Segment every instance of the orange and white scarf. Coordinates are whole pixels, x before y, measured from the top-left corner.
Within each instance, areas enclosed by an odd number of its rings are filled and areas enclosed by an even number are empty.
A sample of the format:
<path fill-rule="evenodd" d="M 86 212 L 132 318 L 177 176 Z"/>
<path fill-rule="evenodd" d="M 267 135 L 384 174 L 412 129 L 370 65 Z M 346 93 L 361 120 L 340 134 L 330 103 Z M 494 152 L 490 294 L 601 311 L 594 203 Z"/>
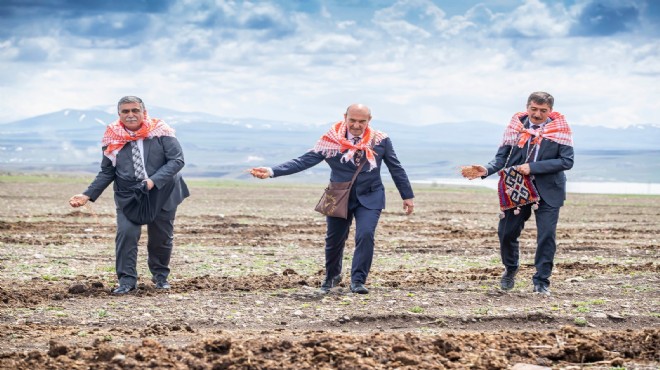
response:
<path fill-rule="evenodd" d="M 144 139 L 154 137 L 167 136 L 174 137 L 175 130 L 161 120 L 156 118 L 149 118 L 146 114 L 142 126 L 136 132 L 129 133 L 121 121 L 117 120 L 107 125 L 106 130 L 102 139 L 102 146 L 107 148 L 104 151 L 104 155 L 112 161 L 113 166 L 116 166 L 116 157 L 119 151 L 123 148 L 126 143 L 140 139 Z"/>
<path fill-rule="evenodd" d="M 573 146 L 572 131 L 562 114 L 558 112 L 552 112 L 547 116 L 552 120 L 544 126 L 536 130 L 529 128 L 525 128 L 520 118 L 528 115 L 527 111 L 514 114 L 504 133 L 501 146 L 508 145 L 516 145 L 522 148 L 532 136 L 532 144 L 539 144 L 543 138 L 556 142 L 563 145 Z"/>
<path fill-rule="evenodd" d="M 364 153 L 370 166 L 369 172 L 378 166 L 375 158 L 375 153 L 370 144 L 373 137 L 375 146 L 388 136 L 383 132 L 366 127 L 360 141 L 356 145 L 346 138 L 348 127 L 346 121 L 341 121 L 334 124 L 317 142 L 311 150 L 322 154 L 327 158 L 333 157 L 340 153 L 345 152 L 341 158 L 341 162 L 348 162 L 352 160 L 357 150 L 362 150 Z"/>

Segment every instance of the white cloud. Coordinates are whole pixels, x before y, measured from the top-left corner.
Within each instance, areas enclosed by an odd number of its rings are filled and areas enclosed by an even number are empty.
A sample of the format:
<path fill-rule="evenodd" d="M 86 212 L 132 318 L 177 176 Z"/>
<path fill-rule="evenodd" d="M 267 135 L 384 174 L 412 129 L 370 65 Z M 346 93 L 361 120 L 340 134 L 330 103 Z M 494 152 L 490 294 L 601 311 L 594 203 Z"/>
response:
<path fill-rule="evenodd" d="M 264 162 L 265 158 L 260 156 L 257 156 L 251 155 L 247 157 L 246 162 L 250 163 L 253 162 Z"/>
<path fill-rule="evenodd" d="M 458 35 L 463 30 L 474 25 L 465 16 L 457 16 L 447 19 L 445 12 L 431 1 L 427 0 L 400 0 L 391 6 L 375 12 L 374 17 L 374 23 L 382 28 L 391 35 L 397 37 L 418 39 L 427 39 L 433 37 L 448 37 Z"/>
<path fill-rule="evenodd" d="M 307 52 L 312 53 L 317 53 L 321 52 L 326 53 L 336 53 L 349 51 L 360 46 L 362 43 L 350 35 L 332 33 L 330 34 L 319 34 L 315 35 L 303 45 L 303 49 Z"/>
<path fill-rule="evenodd" d="M 320 12 L 320 16 L 323 18 L 328 19 L 332 18 L 332 15 L 325 6 L 326 5 L 322 5 L 321 8 Z"/>
<path fill-rule="evenodd" d="M 539 0 L 525 0 L 524 4 L 507 14 L 500 14 L 494 18 L 493 29 L 497 35 L 518 37 L 518 36 L 534 38 L 535 37 L 562 37 L 567 35 L 570 28 L 571 22 L 567 12 L 563 6 L 556 4 L 552 7 L 547 5 Z"/>

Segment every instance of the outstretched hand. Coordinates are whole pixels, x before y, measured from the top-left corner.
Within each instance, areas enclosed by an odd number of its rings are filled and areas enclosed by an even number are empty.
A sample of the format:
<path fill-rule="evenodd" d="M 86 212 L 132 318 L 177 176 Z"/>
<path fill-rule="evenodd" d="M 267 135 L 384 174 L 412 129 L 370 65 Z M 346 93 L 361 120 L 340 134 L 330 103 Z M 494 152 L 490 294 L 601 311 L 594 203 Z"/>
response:
<path fill-rule="evenodd" d="M 89 196 L 82 194 L 79 194 L 72 196 L 69 201 L 69 203 L 72 207 L 76 208 L 82 206 L 84 206 L 89 200 Z"/>
<path fill-rule="evenodd" d="M 471 165 L 469 166 L 462 166 L 461 169 L 461 175 L 466 178 L 470 180 L 472 180 L 476 178 L 485 176 L 487 175 L 487 171 L 485 167 L 478 165 Z"/>
<path fill-rule="evenodd" d="M 270 173 L 266 167 L 257 167 L 249 170 L 250 174 L 256 178 L 265 179 L 270 177 Z"/>

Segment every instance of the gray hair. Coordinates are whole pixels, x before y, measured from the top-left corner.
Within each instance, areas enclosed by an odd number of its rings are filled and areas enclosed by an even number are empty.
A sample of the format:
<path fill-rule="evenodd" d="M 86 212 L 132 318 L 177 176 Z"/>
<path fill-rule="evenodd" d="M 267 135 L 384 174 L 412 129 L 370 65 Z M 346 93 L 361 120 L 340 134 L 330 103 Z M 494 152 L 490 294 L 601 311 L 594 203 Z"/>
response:
<path fill-rule="evenodd" d="M 548 93 L 539 91 L 537 92 L 533 92 L 528 98 L 527 102 L 527 106 L 529 106 L 531 102 L 533 102 L 537 104 L 547 104 L 552 110 L 554 103 L 554 97 Z"/>
<path fill-rule="evenodd" d="M 123 96 L 119 101 L 117 105 L 118 112 L 119 114 L 120 107 L 121 105 L 131 103 L 139 103 L 143 112 L 147 110 L 146 109 L 142 99 L 136 96 Z"/>

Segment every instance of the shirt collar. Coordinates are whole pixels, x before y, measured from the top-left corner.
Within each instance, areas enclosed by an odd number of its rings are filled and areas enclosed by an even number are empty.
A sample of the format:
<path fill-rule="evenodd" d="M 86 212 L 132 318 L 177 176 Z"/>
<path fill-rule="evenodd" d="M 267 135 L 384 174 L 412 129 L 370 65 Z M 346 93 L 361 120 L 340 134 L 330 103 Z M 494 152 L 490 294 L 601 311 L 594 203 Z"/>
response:
<path fill-rule="evenodd" d="M 347 134 L 347 138 L 349 141 L 353 141 L 353 138 L 357 136 L 352 135 L 349 131 Z"/>

